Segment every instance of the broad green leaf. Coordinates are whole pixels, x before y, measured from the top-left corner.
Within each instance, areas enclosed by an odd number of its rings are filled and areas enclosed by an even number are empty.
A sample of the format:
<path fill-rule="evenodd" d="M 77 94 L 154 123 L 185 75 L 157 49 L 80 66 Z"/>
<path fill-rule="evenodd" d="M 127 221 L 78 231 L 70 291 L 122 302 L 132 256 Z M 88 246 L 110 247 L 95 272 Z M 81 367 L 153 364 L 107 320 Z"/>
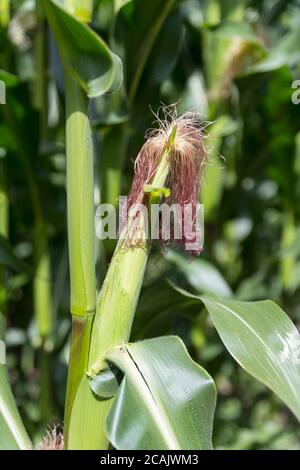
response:
<path fill-rule="evenodd" d="M 4 321 L 2 316 L 0 313 L 0 431 L 0 450 L 16 450 L 20 449 L 25 450 L 31 448 L 31 444 L 23 425 L 13 396 L 11 390 L 8 378 L 8 375 L 5 363 L 4 332 Z"/>
<path fill-rule="evenodd" d="M 174 264 L 182 273 L 185 277 L 189 284 L 199 292 L 214 294 L 219 296 L 228 297 L 232 296 L 232 291 L 226 281 L 218 270 L 209 262 L 203 259 L 198 258 L 188 261 L 185 257 L 174 251 L 169 251 L 166 255 L 167 260 Z"/>
<path fill-rule="evenodd" d="M 208 449 L 212 447 L 211 438 L 216 396 L 216 392 L 213 380 L 208 373 L 190 358 L 184 345 L 178 337 L 168 336 L 125 345 L 116 349 L 108 355 L 109 360 L 119 367 L 125 375 L 106 422 L 107 433 L 112 445 L 118 449 L 164 450 L 169 449 Z"/>
<path fill-rule="evenodd" d="M 254 302 L 243 302 L 231 300 L 211 299 L 199 296 L 198 299 L 204 303 L 219 334 L 227 349 L 240 365 L 251 375 L 274 391 L 291 410 L 300 421 L 300 399 L 299 395 L 300 385 L 300 335 L 297 329 L 289 318 L 281 308 L 270 300 Z M 185 293 L 190 297 L 195 298 L 196 296 Z"/>
<path fill-rule="evenodd" d="M 44 5 L 47 17 L 55 37 L 65 70 L 73 75 L 77 80 L 90 98 L 96 97 L 108 92 L 112 92 L 119 88 L 122 81 L 122 65 L 119 57 L 114 54 L 110 50 L 100 37 L 87 26 L 68 13 L 65 9 L 54 0 L 44 0 Z"/>
<path fill-rule="evenodd" d="M 279 396 L 300 420 L 300 334 L 289 318 L 280 307 L 271 301 L 247 302 L 220 300 L 213 300 L 202 298 L 209 312 L 213 322 L 224 344 L 232 355 L 245 370 L 270 388 Z"/>

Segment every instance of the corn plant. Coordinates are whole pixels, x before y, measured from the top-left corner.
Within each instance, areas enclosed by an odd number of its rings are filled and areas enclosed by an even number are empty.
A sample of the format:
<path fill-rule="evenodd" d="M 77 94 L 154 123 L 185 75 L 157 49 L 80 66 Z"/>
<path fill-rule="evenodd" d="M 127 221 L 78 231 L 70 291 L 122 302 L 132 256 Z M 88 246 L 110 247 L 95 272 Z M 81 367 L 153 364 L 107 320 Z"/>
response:
<path fill-rule="evenodd" d="M 227 350 L 243 369 L 274 392 L 299 420 L 300 416 L 299 388 L 300 384 L 299 332 L 285 312 L 271 300 L 253 302 L 237 300 L 227 284 L 219 284 L 216 292 L 200 294 L 197 283 L 203 272 L 210 273 L 217 285 L 219 280 L 214 270 L 201 263 L 201 243 L 192 243 L 188 260 L 182 252 L 188 243 L 195 242 L 194 229 L 191 236 L 186 234 L 178 241 L 175 236 L 174 219 L 170 235 L 164 236 L 159 211 L 154 218 L 148 216 L 153 207 L 176 204 L 182 217 L 186 203 L 191 205 L 193 230 L 199 197 L 207 203 L 209 220 L 221 196 L 224 187 L 214 187 L 214 179 L 221 169 L 209 166 L 208 153 L 215 161 L 222 137 L 233 132 L 227 116 L 219 112 L 234 76 L 231 68 L 222 55 L 216 69 L 208 51 L 205 58 L 208 85 L 212 98 L 207 118 L 215 121 L 209 129 L 193 111 L 177 115 L 176 105 L 163 108 L 163 117 L 158 116 L 154 129 L 148 132 L 135 160 L 133 178 L 126 208 L 121 210 L 120 217 L 123 222 L 116 245 L 106 245 L 106 256 L 112 254 L 107 271 L 100 283 L 96 255 L 98 249 L 95 234 L 95 189 L 100 181 L 104 202 L 113 202 L 120 193 L 125 150 L 134 127 L 134 119 L 130 120 L 129 111 L 135 112 L 134 104 L 152 49 L 164 23 L 181 1 L 152 2 L 148 20 L 154 22 L 150 31 L 142 29 L 145 40 L 137 52 L 137 67 L 128 59 L 124 75 L 120 37 L 110 48 L 91 27 L 94 9 L 93 1 L 71 0 L 38 0 L 35 11 L 38 22 L 35 57 L 38 72 L 34 97 L 40 132 L 40 147 L 49 140 L 48 91 L 45 56 L 48 24 L 55 41 L 64 73 L 64 120 L 66 164 L 67 230 L 69 260 L 71 333 L 64 415 L 63 436 L 54 431 L 36 448 L 102 450 L 112 447 L 121 450 L 205 450 L 213 448 L 212 436 L 216 403 L 216 387 L 213 378 L 190 354 L 178 335 L 140 335 L 137 341 L 132 341 L 134 321 L 143 323 L 138 306 L 143 299 L 141 292 L 146 271 L 151 262 L 153 245 L 148 228 L 158 228 L 158 247 L 162 255 L 194 289 L 191 293 L 174 279 L 165 286 L 169 309 L 204 308 Z M 33 211 L 34 269 L 30 268 L 17 257 L 9 245 L 8 214 L 8 195 L 4 164 L 0 169 L 0 218 L 1 250 L 6 254 L 6 267 L 27 272 L 33 279 L 33 296 L 42 385 L 41 394 L 43 421 L 48 422 L 52 404 L 49 392 L 50 356 L 55 328 L 47 221 L 43 212 L 39 185 L 18 117 L 11 109 L 3 108 L 3 118 L 11 130 L 27 181 Z M 24 426 L 11 390 L 4 358 L 0 354 L 0 449 L 31 449 L 35 447 Z M 223 41 L 223 31 L 203 30 L 204 42 L 222 51 L 234 48 L 234 58 L 240 67 L 246 50 L 251 59 L 260 61 L 264 55 L 259 40 L 242 32 L 236 53 L 236 30 Z M 101 157 L 95 179 L 95 127 L 91 117 L 93 108 L 125 110 L 123 116 L 101 135 Z M 117 26 L 123 27 L 130 16 L 141 12 L 142 1 L 112 2 Z M 20 85 L 17 77 L 3 70 L 0 75 L 9 92 Z M 205 13 L 208 26 L 217 24 L 221 9 L 207 7 Z M 231 5 L 226 14 L 230 19 L 243 16 L 246 5 Z M 129 27 L 123 46 L 129 43 L 137 47 L 140 39 Z M 8 1 L 0 12 L 1 23 L 6 29 L 9 16 Z M 0 347 L 4 340 L 5 320 L 0 315 Z M 1 287 L 5 290 L 6 272 L 4 268 L 0 273 Z M 141 205 L 150 211 L 140 211 Z M 227 79 L 220 81 L 220 74 Z"/>

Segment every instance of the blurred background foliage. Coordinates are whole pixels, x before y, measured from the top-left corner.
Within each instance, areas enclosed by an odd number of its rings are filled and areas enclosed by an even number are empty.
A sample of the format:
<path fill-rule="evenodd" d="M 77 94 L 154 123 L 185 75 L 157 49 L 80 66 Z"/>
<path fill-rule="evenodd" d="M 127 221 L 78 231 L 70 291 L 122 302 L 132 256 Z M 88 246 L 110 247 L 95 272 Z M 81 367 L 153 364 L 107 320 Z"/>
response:
<path fill-rule="evenodd" d="M 172 248 L 165 253 L 155 246 L 149 262 L 132 335 L 136 339 L 173 333 L 182 336 L 192 356 L 215 378 L 218 389 L 218 402 L 213 440 L 216 448 L 239 449 L 300 449 L 300 431 L 295 419 L 275 396 L 240 369 L 225 350 L 206 314 L 193 299 L 184 299 L 172 289 L 171 281 L 191 291 L 247 300 L 271 299 L 280 304 L 296 324 L 300 326 L 300 211 L 300 135 L 299 108 L 292 103 L 292 81 L 300 78 L 300 0 L 158 0 L 99 0 L 95 3 L 92 27 L 122 59 L 124 66 L 124 83 L 117 93 L 93 100 L 89 106 L 94 132 L 96 186 L 95 207 L 101 202 L 118 203 L 118 196 L 126 194 L 131 184 L 134 158 L 143 142 L 145 131 L 154 126 L 154 114 L 162 104 L 177 103 L 178 113 L 191 110 L 199 113 L 206 127 L 208 160 L 202 183 L 201 200 L 205 206 L 205 246 L 200 258 L 192 260 Z M 0 11 L 0 79 L 6 83 L 6 105 L 0 105 L 0 302 L 7 321 L 8 362 L 14 393 L 25 424 L 36 441 L 49 423 L 62 423 L 67 368 L 70 326 L 66 221 L 64 123 L 64 86 L 62 69 L 56 48 L 42 11 L 33 0 L 2 0 Z M 100 289 L 115 243 L 97 240 L 97 280 Z"/>

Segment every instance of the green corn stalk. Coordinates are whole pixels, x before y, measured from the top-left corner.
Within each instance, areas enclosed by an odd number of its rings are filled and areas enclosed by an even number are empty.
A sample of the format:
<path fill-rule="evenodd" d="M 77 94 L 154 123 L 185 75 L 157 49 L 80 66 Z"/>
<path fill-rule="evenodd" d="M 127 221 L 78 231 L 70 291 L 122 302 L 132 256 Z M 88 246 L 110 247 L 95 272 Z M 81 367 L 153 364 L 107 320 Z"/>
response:
<path fill-rule="evenodd" d="M 93 167 L 93 156 L 90 125 L 88 117 L 88 102 L 80 86 L 67 72 L 65 78 L 67 120 L 66 133 L 67 157 L 67 192 L 70 275 L 72 325 L 72 333 L 66 409 L 65 414 L 65 432 L 67 436 L 69 416 L 75 393 L 79 383 L 86 370 L 88 358 L 90 331 L 96 303 L 96 290 L 94 252 L 95 239 L 94 222 L 94 203 L 93 190 L 94 186 Z"/>
<path fill-rule="evenodd" d="M 113 347 L 129 340 L 131 328 L 142 284 L 150 247 L 143 214 L 139 220 L 139 225 L 136 229 L 144 243 L 134 248 L 127 247 L 123 236 L 120 237 L 98 300 L 96 313 L 91 332 L 88 375 L 92 376 L 103 367 L 106 355 Z M 105 431 L 105 421 L 113 400 L 98 401 L 94 396 L 89 386 L 87 379 L 83 378 L 77 392 L 70 420 L 66 445 L 70 449 L 105 449 L 109 446 Z M 169 163 L 173 140 L 177 129 L 171 135 L 162 155 L 155 175 L 151 183 L 153 190 L 149 196 L 149 204 L 156 202 L 164 192 L 164 187 L 169 171 Z M 123 234 L 130 228 L 130 217 Z M 162 188 L 158 192 L 156 188 Z"/>
<path fill-rule="evenodd" d="M 96 305 L 95 251 L 94 208 L 94 196 L 93 153 L 91 137 L 91 130 L 88 115 L 88 100 L 84 92 L 78 83 L 69 72 L 65 70 L 66 116 L 67 189 L 68 230 L 71 298 L 70 307 L 72 318 L 72 330 L 65 412 L 64 426 L 65 442 L 68 438 L 69 421 L 75 394 L 87 367 L 91 327 Z M 92 13 L 92 2 L 69 1 L 65 3 L 69 11 L 81 21 L 87 21 L 91 19 Z"/>

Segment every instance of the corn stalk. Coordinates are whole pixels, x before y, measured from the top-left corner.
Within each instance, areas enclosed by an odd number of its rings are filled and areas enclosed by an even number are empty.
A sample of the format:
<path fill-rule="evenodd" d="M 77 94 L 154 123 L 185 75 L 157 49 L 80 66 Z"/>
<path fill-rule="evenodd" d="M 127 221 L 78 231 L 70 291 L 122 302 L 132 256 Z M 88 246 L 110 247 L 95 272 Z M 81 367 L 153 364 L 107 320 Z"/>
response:
<path fill-rule="evenodd" d="M 96 288 L 94 258 L 94 208 L 93 189 L 94 185 L 93 170 L 93 154 L 91 140 L 91 133 L 88 115 L 88 103 L 83 91 L 73 77 L 67 74 L 65 75 L 66 96 L 67 124 L 66 132 L 67 154 L 67 191 L 70 274 L 72 329 L 72 334 L 65 422 L 68 425 L 70 411 L 72 406 L 75 391 L 87 367 L 90 333 L 93 316 L 95 312 L 96 294 Z M 67 434 L 68 426 L 65 431 Z"/>

